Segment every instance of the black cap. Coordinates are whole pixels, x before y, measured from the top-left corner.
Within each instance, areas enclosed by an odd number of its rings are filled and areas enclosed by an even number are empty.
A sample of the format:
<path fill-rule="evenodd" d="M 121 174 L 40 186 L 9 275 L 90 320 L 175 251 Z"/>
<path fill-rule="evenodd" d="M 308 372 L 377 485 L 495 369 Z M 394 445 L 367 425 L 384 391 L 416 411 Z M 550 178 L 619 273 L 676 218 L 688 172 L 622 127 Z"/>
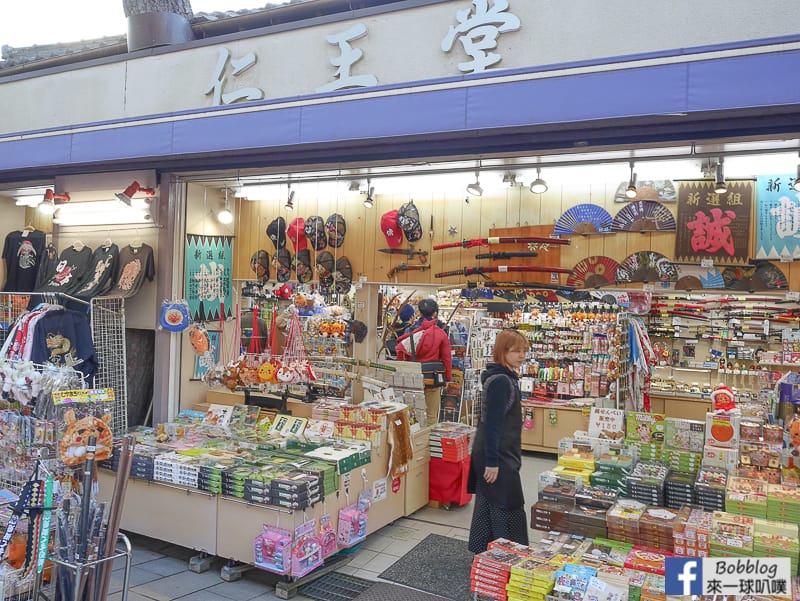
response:
<path fill-rule="evenodd" d="M 250 267 L 259 280 L 269 279 L 269 269 L 270 257 L 266 250 L 260 249 L 251 255 L 250 263 Z"/>
<path fill-rule="evenodd" d="M 270 223 L 266 229 L 266 233 L 269 238 L 277 250 L 285 247 L 286 243 L 286 223 L 284 217 L 278 217 Z"/>
<path fill-rule="evenodd" d="M 364 322 L 357 320 L 352 320 L 348 322 L 351 334 L 352 334 L 356 343 L 361 343 L 365 338 L 368 332 L 368 327 Z"/>
<path fill-rule="evenodd" d="M 337 213 L 334 213 L 328 217 L 325 227 L 328 237 L 328 244 L 334 248 L 339 248 L 343 244 L 346 231 L 346 224 L 343 216 Z"/>
<path fill-rule="evenodd" d="M 325 230 L 325 223 L 322 217 L 317 215 L 315 215 L 305 219 L 304 232 L 311 246 L 317 251 L 325 249 L 327 245 Z"/>
<path fill-rule="evenodd" d="M 419 218 L 419 212 L 412 200 L 402 206 L 398 211 L 398 222 L 406 238 L 410 242 L 414 242 L 420 240 L 423 234 Z"/>

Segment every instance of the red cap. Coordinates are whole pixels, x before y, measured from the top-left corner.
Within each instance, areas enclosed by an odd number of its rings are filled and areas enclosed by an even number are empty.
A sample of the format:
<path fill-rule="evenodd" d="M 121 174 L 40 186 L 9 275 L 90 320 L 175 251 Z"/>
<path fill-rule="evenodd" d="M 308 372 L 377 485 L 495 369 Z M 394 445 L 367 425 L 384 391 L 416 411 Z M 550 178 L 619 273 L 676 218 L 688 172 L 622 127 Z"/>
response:
<path fill-rule="evenodd" d="M 294 247 L 295 253 L 301 250 L 307 249 L 307 241 L 304 230 L 305 224 L 304 220 L 301 216 L 292 220 L 287 227 L 287 237 L 292 243 Z"/>
<path fill-rule="evenodd" d="M 394 248 L 400 246 L 403 241 L 403 233 L 398 223 L 398 211 L 394 209 L 383 214 L 380 222 L 380 226 L 389 247 Z"/>

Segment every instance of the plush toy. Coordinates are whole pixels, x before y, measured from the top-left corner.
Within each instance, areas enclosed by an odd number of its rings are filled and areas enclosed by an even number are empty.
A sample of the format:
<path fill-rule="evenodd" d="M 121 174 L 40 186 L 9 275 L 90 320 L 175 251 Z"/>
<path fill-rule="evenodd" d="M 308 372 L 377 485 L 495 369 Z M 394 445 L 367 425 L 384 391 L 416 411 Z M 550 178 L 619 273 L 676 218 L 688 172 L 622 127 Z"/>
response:
<path fill-rule="evenodd" d="M 800 467 L 800 419 L 796 418 L 790 420 L 787 429 L 789 434 L 791 447 L 790 452 L 789 467 Z"/>
<path fill-rule="evenodd" d="M 64 421 L 67 427 L 59 443 L 59 458 L 65 465 L 72 466 L 77 465 L 83 462 L 86 454 L 89 437 L 96 436 L 96 443 L 95 460 L 100 461 L 108 458 L 111 453 L 113 442 L 113 435 L 109 425 L 111 414 L 105 414 L 100 418 L 90 415 L 80 419 L 76 418 L 74 411 L 70 409 L 64 413 Z"/>
<path fill-rule="evenodd" d="M 275 376 L 278 382 L 284 384 L 294 383 L 297 379 L 297 372 L 288 365 L 284 364 L 277 371 Z"/>
<path fill-rule="evenodd" d="M 188 336 L 193 349 L 197 355 L 202 355 L 210 350 L 210 340 L 206 329 L 202 325 L 194 324 L 188 328 Z"/>
<path fill-rule="evenodd" d="M 257 378 L 260 383 L 267 383 L 272 381 L 275 377 L 275 368 L 273 364 L 267 361 L 265 361 L 258 367 L 257 372 Z"/>
<path fill-rule="evenodd" d="M 239 371 L 238 366 L 231 364 L 224 368 L 222 378 L 223 383 L 230 391 L 235 391 L 238 385 L 239 381 Z"/>

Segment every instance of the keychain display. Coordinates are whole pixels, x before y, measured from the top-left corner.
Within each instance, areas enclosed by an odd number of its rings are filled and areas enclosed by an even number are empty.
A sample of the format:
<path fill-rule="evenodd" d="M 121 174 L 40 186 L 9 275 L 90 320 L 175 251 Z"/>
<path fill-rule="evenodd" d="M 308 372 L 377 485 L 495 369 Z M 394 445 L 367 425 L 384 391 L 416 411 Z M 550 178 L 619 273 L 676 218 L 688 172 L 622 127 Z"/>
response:
<path fill-rule="evenodd" d="M 169 301 L 163 301 L 159 316 L 159 328 L 166 331 L 173 332 L 182 332 L 188 328 L 190 324 L 190 312 L 188 302 L 184 299 Z"/>
<path fill-rule="evenodd" d="M 292 562 L 292 532 L 284 528 L 264 524 L 262 532 L 254 540 L 254 565 L 261 569 L 283 575 L 290 574 Z"/>

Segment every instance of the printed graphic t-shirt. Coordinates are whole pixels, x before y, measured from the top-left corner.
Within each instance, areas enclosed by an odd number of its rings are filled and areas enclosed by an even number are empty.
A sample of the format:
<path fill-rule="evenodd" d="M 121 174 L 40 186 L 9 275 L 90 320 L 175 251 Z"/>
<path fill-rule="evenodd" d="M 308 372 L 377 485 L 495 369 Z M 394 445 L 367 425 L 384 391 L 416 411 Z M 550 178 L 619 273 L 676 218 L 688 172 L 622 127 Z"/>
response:
<path fill-rule="evenodd" d="M 91 266 L 88 270 L 87 276 L 79 289 L 75 292 L 75 296 L 86 299 L 101 295 L 109 289 L 114 283 L 119 265 L 119 249 L 117 245 L 112 243 L 109 247 L 100 246 L 93 253 Z"/>
<path fill-rule="evenodd" d="M 61 254 L 54 273 L 43 286 L 37 288 L 36 292 L 59 292 L 67 294 L 71 294 L 80 287 L 87 276 L 92 260 L 93 252 L 91 248 L 86 246 L 78 250 L 71 246 L 64 249 Z"/>
<path fill-rule="evenodd" d="M 8 234 L 5 240 L 2 257 L 5 261 L 7 277 L 4 288 L 6 292 L 32 292 L 36 285 L 37 274 L 43 258 L 46 244 L 46 236 L 44 232 L 36 230 L 31 232 L 25 231 L 13 231 Z"/>
<path fill-rule="evenodd" d="M 34 289 L 38 289 L 46 283 L 54 274 L 59 261 L 58 252 L 57 248 L 51 243 L 46 246 L 46 247 L 38 269 L 38 273 L 36 279 L 36 284 Z"/>
<path fill-rule="evenodd" d="M 36 323 L 33 339 L 30 360 L 42 364 L 51 363 L 55 365 L 71 367 L 87 375 L 89 385 L 97 371 L 97 364 L 94 345 L 92 340 L 90 323 L 86 315 L 77 311 L 66 310 L 62 311 L 49 311 Z"/>
<path fill-rule="evenodd" d="M 154 280 L 155 272 L 153 249 L 149 245 L 143 244 L 137 249 L 129 245 L 120 250 L 119 263 L 119 275 L 115 285 L 108 295 L 127 298 L 131 297 L 138 293 L 141 288 L 145 278 L 150 281 Z"/>

